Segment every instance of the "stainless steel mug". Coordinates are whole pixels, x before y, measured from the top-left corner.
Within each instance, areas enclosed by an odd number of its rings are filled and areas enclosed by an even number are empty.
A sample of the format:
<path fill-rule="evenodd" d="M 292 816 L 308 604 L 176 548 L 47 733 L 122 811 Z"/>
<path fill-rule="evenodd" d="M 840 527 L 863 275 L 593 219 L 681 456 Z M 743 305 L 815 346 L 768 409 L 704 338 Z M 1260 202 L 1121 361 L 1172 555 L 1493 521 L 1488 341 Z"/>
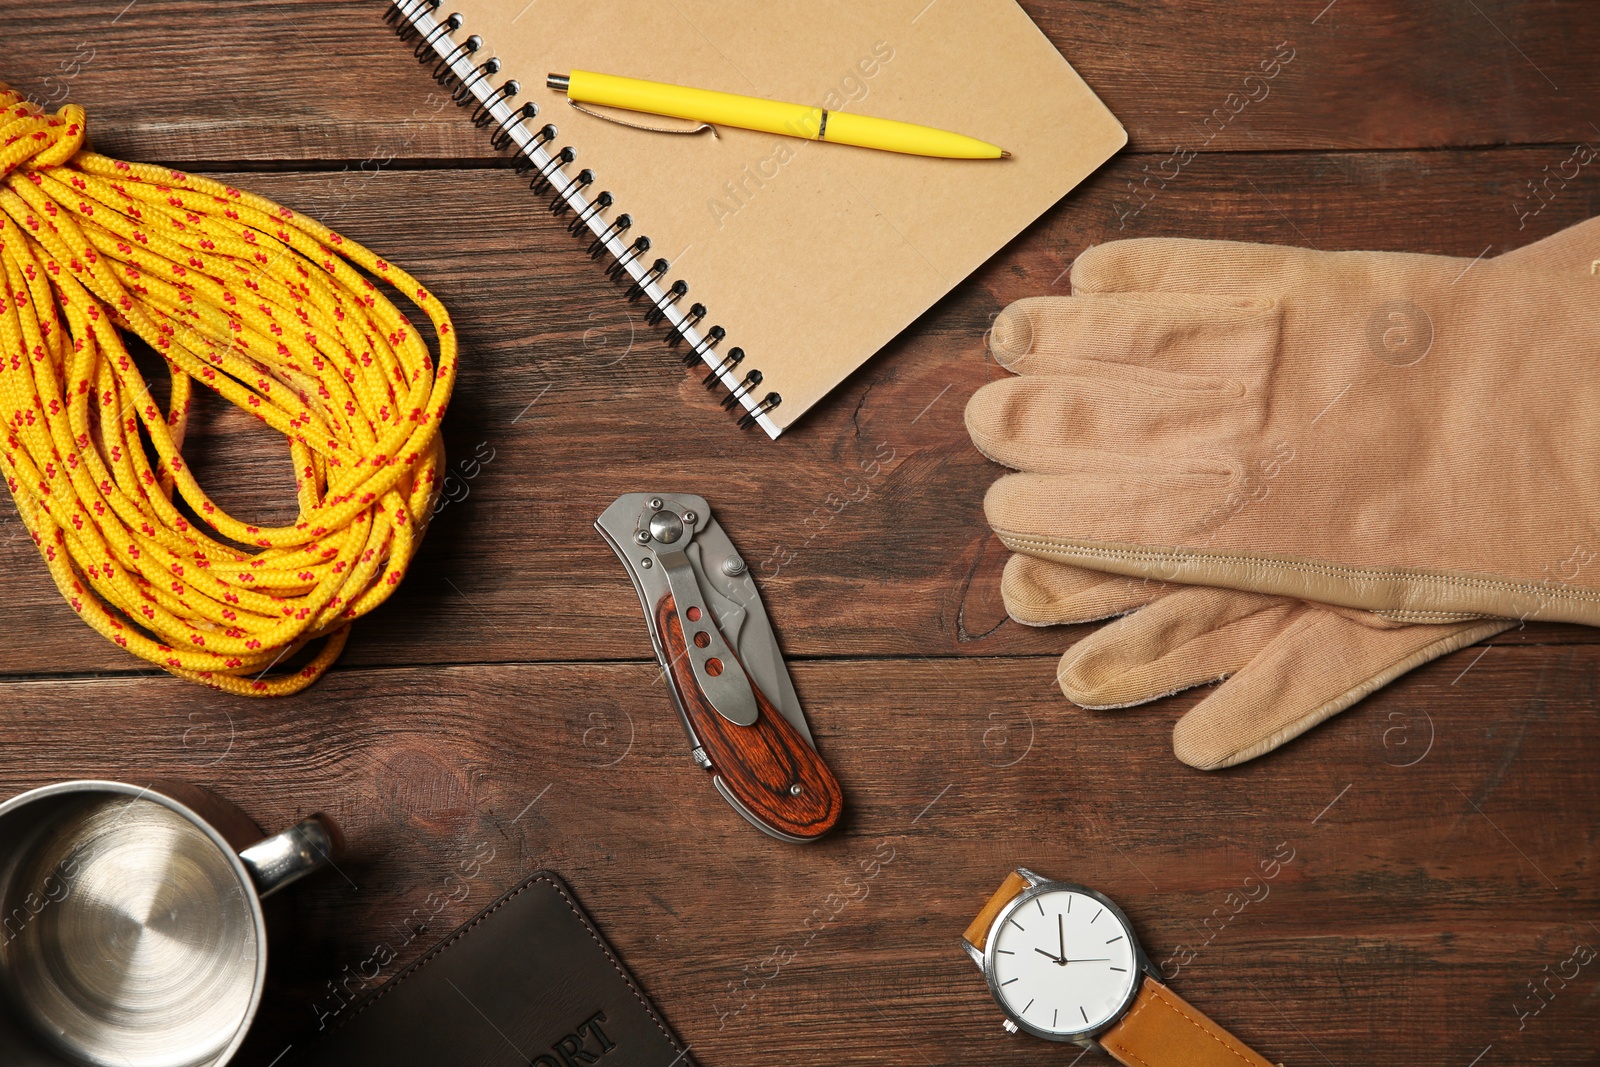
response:
<path fill-rule="evenodd" d="M 266 966 L 266 932 L 261 899 L 332 861 L 341 841 L 335 826 L 319 815 L 268 838 L 240 810 L 204 788 L 166 783 L 144 787 L 117 782 L 87 780 L 61 783 L 26 792 L 0 805 L 0 1064 L 11 1067 L 217 1067 L 233 1058 L 259 1006 Z"/>

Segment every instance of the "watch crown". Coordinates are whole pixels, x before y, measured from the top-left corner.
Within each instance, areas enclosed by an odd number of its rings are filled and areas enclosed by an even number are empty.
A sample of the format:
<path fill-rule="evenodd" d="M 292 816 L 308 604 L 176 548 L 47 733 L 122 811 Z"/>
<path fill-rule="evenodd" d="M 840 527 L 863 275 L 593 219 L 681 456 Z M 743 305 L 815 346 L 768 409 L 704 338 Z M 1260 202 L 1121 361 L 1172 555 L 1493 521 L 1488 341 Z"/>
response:
<path fill-rule="evenodd" d="M 1016 1034 L 1019 1028 L 1014 1020 L 1007 1018 L 1003 1023 L 1003 1028 L 1007 1033 Z"/>

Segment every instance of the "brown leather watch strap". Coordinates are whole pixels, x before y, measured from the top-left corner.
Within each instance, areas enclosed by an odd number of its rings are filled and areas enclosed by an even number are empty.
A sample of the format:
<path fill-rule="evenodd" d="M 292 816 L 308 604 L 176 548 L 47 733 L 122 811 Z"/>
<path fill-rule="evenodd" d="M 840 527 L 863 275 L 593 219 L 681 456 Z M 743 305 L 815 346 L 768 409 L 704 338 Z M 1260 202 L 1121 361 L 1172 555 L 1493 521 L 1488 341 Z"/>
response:
<path fill-rule="evenodd" d="M 1146 976 L 1139 992 L 1126 1015 L 1097 1039 L 1105 1050 L 1118 1061 L 1131 1067 L 1274 1067 L 1271 1063 L 1245 1046 L 1242 1042 L 1153 978 Z"/>
<path fill-rule="evenodd" d="M 1018 872 L 1012 871 L 1007 877 L 995 894 L 989 899 L 964 933 L 965 940 L 979 950 L 985 949 L 989 929 L 1000 910 L 1008 903 L 1029 887 L 1030 882 Z"/>

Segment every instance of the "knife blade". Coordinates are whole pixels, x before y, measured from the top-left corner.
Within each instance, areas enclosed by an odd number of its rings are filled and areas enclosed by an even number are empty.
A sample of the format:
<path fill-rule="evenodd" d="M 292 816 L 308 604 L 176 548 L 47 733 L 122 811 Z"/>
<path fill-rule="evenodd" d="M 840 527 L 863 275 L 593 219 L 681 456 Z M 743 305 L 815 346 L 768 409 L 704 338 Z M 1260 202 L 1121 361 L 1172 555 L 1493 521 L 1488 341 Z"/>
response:
<path fill-rule="evenodd" d="M 711 773 L 714 787 L 742 817 L 773 837 L 795 842 L 814 841 L 830 831 L 843 811 L 842 790 L 828 765 L 820 757 L 753 578 L 702 496 L 678 493 L 633 493 L 621 495 L 595 522 L 596 528 L 622 561 L 640 597 L 655 652 L 687 733 L 695 762 Z"/>

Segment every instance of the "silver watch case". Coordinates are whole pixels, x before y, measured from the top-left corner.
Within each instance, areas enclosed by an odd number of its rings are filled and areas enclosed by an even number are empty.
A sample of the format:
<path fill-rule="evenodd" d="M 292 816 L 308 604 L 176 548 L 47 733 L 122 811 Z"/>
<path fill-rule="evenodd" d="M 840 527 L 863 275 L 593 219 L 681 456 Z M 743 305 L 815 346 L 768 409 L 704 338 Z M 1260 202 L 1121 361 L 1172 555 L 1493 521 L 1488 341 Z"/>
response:
<path fill-rule="evenodd" d="M 1125 1000 L 1107 1022 L 1082 1031 L 1058 1033 L 1040 1029 L 1007 1011 L 998 989 L 995 968 L 996 931 L 1020 908 L 1044 893 L 1068 890 L 1091 897 L 1107 908 L 1128 932 L 1133 951 L 1137 975 L 1157 977 L 1130 920 L 1114 901 L 1096 890 L 1078 884 L 1049 880 L 1022 867 L 1016 870 L 1031 884 L 1001 910 L 990 926 L 983 951 L 962 938 L 962 945 L 982 972 L 996 1003 L 1016 1029 L 1045 1040 L 1076 1044 L 1085 1048 L 1100 1048 L 1095 1038 L 1117 1023 L 1129 1010 L 1142 985 L 1136 977 Z"/>

